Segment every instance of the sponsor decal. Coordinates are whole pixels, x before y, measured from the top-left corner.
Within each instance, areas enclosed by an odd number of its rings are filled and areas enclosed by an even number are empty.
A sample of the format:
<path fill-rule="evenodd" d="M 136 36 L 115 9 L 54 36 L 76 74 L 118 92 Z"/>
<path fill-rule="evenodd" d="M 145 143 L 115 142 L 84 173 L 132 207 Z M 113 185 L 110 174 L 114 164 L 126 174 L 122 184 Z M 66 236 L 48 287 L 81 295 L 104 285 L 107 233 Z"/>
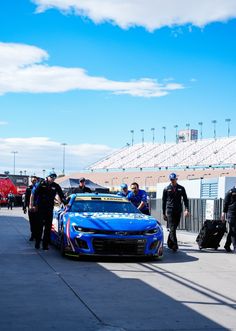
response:
<path fill-rule="evenodd" d="M 122 198 L 117 197 L 119 198 L 111 197 L 77 197 L 76 196 L 75 201 L 90 201 L 94 200 L 107 201 L 118 202 L 129 203 L 129 201 L 128 200 L 121 197 Z"/>

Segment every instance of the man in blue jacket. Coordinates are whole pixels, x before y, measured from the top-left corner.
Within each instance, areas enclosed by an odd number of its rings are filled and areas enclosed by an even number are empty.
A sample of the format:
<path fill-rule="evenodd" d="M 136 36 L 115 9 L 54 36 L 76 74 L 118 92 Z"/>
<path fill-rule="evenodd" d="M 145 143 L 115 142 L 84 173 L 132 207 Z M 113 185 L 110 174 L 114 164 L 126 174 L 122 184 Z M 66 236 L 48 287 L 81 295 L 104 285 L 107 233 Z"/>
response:
<path fill-rule="evenodd" d="M 139 189 L 139 187 L 138 183 L 134 182 L 133 182 L 130 187 L 131 187 L 131 192 L 127 195 L 127 199 L 133 203 L 143 214 L 150 215 L 150 213 L 147 199 L 147 195 L 146 191 Z"/>
<path fill-rule="evenodd" d="M 117 195 L 124 197 L 127 197 L 130 192 L 128 189 L 128 185 L 126 183 L 122 183 L 120 186 L 120 190 L 121 191 L 117 192 Z"/>

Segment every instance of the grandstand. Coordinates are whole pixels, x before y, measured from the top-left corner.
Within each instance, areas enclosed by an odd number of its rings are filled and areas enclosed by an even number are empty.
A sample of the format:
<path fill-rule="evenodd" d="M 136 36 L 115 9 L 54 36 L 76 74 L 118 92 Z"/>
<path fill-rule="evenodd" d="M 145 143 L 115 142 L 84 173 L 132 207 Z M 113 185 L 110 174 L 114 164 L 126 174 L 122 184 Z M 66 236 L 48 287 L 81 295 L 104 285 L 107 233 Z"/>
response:
<path fill-rule="evenodd" d="M 75 174 L 71 174 L 69 177 L 77 178 L 83 176 L 101 185 L 109 187 L 112 190 L 118 190 L 121 183 L 125 182 L 129 184 L 134 181 L 137 181 L 141 187 L 149 191 L 156 191 L 156 187 L 157 183 L 168 181 L 168 176 L 170 172 L 176 172 L 180 180 L 187 179 L 191 180 L 199 178 L 206 178 L 226 176 L 236 177 L 236 137 L 223 137 L 225 138 L 195 140 L 191 140 L 177 143 L 142 143 L 126 146 L 106 157 L 96 162 L 83 171 Z"/>
<path fill-rule="evenodd" d="M 210 139 L 199 140 L 201 141 L 194 140 L 177 143 L 164 143 L 166 144 L 150 143 L 136 144 L 132 146 L 128 146 L 97 162 L 90 166 L 88 169 L 94 171 L 104 169 L 114 170 L 117 169 L 151 168 L 176 168 L 187 167 L 192 168 L 196 167 L 217 166 L 228 166 L 236 164 L 236 137 L 232 137 L 228 138 Z"/>

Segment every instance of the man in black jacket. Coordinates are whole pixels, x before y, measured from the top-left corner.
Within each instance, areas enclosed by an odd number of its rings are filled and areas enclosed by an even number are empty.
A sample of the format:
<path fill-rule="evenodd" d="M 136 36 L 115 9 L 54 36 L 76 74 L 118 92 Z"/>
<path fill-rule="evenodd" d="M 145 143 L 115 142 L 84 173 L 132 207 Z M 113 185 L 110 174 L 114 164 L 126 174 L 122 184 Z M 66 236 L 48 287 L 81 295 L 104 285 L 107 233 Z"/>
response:
<path fill-rule="evenodd" d="M 28 215 L 30 226 L 31 235 L 29 240 L 32 241 L 35 239 L 35 225 L 37 218 L 37 214 L 36 212 L 32 212 L 29 208 L 30 198 L 32 189 L 36 186 L 39 181 L 39 178 L 35 176 L 32 176 L 31 179 L 31 185 L 28 186 L 26 190 L 23 205 L 23 209 L 24 213 L 26 213 L 28 207 Z"/>
<path fill-rule="evenodd" d="M 236 186 L 235 186 L 227 192 L 225 196 L 223 208 L 223 212 L 221 218 L 224 222 L 226 218 L 226 214 L 227 214 L 227 218 L 229 225 L 229 230 L 224 248 L 225 248 L 227 252 L 231 252 L 231 243 L 233 243 L 234 248 L 234 252 L 236 252 Z"/>
<path fill-rule="evenodd" d="M 56 172 L 50 172 L 46 179 L 40 182 L 37 186 L 32 189 L 30 201 L 30 210 L 37 213 L 37 224 L 35 234 L 36 239 L 35 248 L 38 249 L 40 248 L 40 243 L 43 231 L 44 229 L 43 240 L 43 249 L 48 251 L 48 246 L 50 242 L 50 235 L 53 217 L 54 200 L 57 194 L 62 202 L 65 202 L 65 198 L 61 188 L 58 184 L 54 182 L 57 177 Z"/>
<path fill-rule="evenodd" d="M 168 247 L 174 251 L 177 251 L 178 245 L 176 234 L 176 230 L 180 222 L 182 211 L 182 200 L 183 200 L 185 207 L 184 215 L 186 218 L 189 214 L 188 207 L 189 209 L 188 199 L 186 193 L 185 188 L 177 183 L 177 177 L 175 173 L 171 173 L 169 176 L 170 181 L 171 181 L 169 185 L 163 190 L 162 204 L 163 216 L 164 220 L 167 221 L 167 225 L 169 229 L 169 234 L 167 242 Z"/>
<path fill-rule="evenodd" d="M 92 192 L 90 188 L 86 186 L 85 185 L 86 179 L 83 177 L 79 179 L 79 186 L 75 188 L 73 188 L 71 193 L 90 193 Z"/>

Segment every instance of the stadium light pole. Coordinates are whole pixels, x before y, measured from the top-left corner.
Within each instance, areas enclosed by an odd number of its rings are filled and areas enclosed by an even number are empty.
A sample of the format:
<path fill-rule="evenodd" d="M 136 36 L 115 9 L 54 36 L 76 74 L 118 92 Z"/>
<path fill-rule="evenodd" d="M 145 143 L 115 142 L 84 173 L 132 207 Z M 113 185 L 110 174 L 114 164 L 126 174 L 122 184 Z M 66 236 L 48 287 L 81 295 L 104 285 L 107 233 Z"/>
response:
<path fill-rule="evenodd" d="M 62 175 L 65 176 L 65 148 L 67 145 L 67 143 L 61 143 L 61 144 L 63 147 L 63 162 Z"/>
<path fill-rule="evenodd" d="M 200 137 L 202 141 L 202 130 L 203 122 L 198 122 L 198 124 L 200 127 Z"/>
<path fill-rule="evenodd" d="M 229 139 L 230 133 L 230 125 L 231 119 L 227 118 L 229 119 L 225 119 L 225 121 L 227 124 L 227 135 Z"/>
<path fill-rule="evenodd" d="M 165 145 L 166 142 L 166 127 L 164 126 L 162 127 L 163 131 L 163 141 Z"/>
<path fill-rule="evenodd" d="M 176 143 L 178 143 L 178 125 L 174 125 L 174 127 L 176 131 L 175 133 L 176 137 Z"/>
<path fill-rule="evenodd" d="M 131 144 L 133 147 L 134 141 L 134 130 L 130 130 L 131 136 Z"/>
<path fill-rule="evenodd" d="M 13 155 L 13 173 L 15 176 L 15 155 L 19 152 L 17 151 L 13 151 L 11 152 Z"/>
<path fill-rule="evenodd" d="M 151 128 L 152 134 L 152 142 L 154 145 L 155 139 L 155 128 Z"/>
<path fill-rule="evenodd" d="M 144 129 L 140 129 L 142 136 L 142 146 L 144 146 Z"/>
<path fill-rule="evenodd" d="M 216 120 L 212 120 L 212 122 L 214 130 L 214 138 L 216 141 L 216 125 L 217 121 Z"/>
<path fill-rule="evenodd" d="M 188 141 L 190 141 L 190 124 L 188 123 L 187 122 L 186 126 L 188 133 Z"/>

